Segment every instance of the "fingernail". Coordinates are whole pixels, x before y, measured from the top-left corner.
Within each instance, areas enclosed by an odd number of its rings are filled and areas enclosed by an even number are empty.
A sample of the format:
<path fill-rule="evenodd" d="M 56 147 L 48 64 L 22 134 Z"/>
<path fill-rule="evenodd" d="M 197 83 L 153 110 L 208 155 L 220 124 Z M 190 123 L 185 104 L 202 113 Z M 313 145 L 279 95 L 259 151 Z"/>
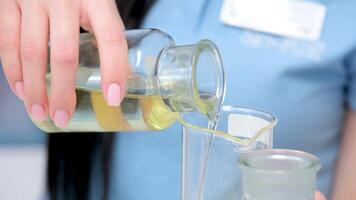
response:
<path fill-rule="evenodd" d="M 16 95 L 22 100 L 24 99 L 24 91 L 23 82 L 21 81 L 17 81 L 19 82 L 16 82 L 14 86 Z"/>
<path fill-rule="evenodd" d="M 54 121 L 56 126 L 60 128 L 65 128 L 67 125 L 69 120 L 69 116 L 67 111 L 61 110 L 57 110 L 56 112 L 55 110 L 54 117 Z"/>
<path fill-rule="evenodd" d="M 122 98 L 121 97 L 121 89 L 119 85 L 120 84 L 113 83 L 111 84 L 110 84 L 108 88 L 107 97 L 108 105 L 111 106 L 119 106 Z"/>
<path fill-rule="evenodd" d="M 47 118 L 46 115 L 45 110 L 43 106 L 39 104 L 32 104 L 30 109 L 32 118 L 34 119 L 32 120 L 39 121 L 43 121 Z"/>

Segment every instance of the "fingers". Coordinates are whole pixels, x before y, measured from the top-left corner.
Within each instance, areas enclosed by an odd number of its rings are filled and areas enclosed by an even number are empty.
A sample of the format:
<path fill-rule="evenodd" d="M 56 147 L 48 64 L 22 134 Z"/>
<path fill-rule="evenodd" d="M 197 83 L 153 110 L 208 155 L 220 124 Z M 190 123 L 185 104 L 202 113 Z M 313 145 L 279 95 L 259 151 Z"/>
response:
<path fill-rule="evenodd" d="M 50 114 L 57 127 L 65 127 L 67 124 L 69 119 L 74 113 L 76 103 L 75 86 L 76 74 L 78 63 L 79 41 L 79 15 L 80 5 L 70 0 L 64 0 L 60 1 L 56 1 L 50 5 L 49 10 L 51 23 L 50 24 L 50 42 L 51 50 L 50 54 L 51 66 L 51 85 L 50 108 Z"/>
<path fill-rule="evenodd" d="M 24 92 L 22 74 L 21 64 L 20 57 L 20 35 L 21 17 L 19 8 L 15 1 L 9 0 L 2 0 L 0 3 L 0 56 L 5 75 L 11 88 L 14 92 L 20 99 L 24 99 Z"/>
<path fill-rule="evenodd" d="M 127 46 L 124 34 L 124 27 L 117 10 L 114 1 L 111 0 L 107 1 L 90 1 L 86 7 L 89 19 L 98 43 L 100 57 L 102 88 L 107 103 L 111 106 L 118 106 L 122 100 L 124 95 L 126 78 L 127 78 L 128 66 Z M 104 10 L 107 12 L 97 12 L 97 10 Z"/>
<path fill-rule="evenodd" d="M 47 15 L 44 7 L 37 1 L 23 1 L 21 7 L 22 20 L 21 41 L 21 58 L 23 69 L 23 77 L 25 96 L 25 104 L 27 109 L 30 113 L 33 120 L 42 121 L 47 118 L 48 105 L 47 96 L 46 83 L 45 78 L 47 58 L 48 25 Z"/>
<path fill-rule="evenodd" d="M 85 30 L 89 32 L 93 32 L 93 30 L 91 26 L 87 12 L 84 8 L 85 7 L 81 6 L 80 17 L 80 27 L 81 27 Z"/>
<path fill-rule="evenodd" d="M 69 119 L 73 114 L 76 102 L 75 95 L 75 88 L 76 70 L 78 63 L 79 29 L 79 20 L 90 22 L 83 25 L 88 29 L 92 29 L 96 36 L 99 48 L 102 72 L 102 86 L 105 97 L 109 105 L 118 106 L 123 99 L 128 68 L 127 53 L 127 46 L 123 31 L 124 27 L 115 6 L 114 0 L 98 1 L 90 0 L 86 3 L 84 15 L 80 16 L 81 8 L 80 1 L 63 0 L 59 1 L 48 1 L 46 7 L 42 1 L 35 0 L 31 1 L 19 1 L 20 6 L 13 0 L 1 0 L 0 5 L 0 55 L 6 76 L 13 90 L 19 97 L 24 98 L 25 104 L 33 119 L 40 121 L 45 120 L 48 112 L 58 127 L 63 127 L 67 125 Z M 50 27 L 51 43 L 51 96 L 48 104 L 45 75 L 46 75 L 48 30 Z"/>

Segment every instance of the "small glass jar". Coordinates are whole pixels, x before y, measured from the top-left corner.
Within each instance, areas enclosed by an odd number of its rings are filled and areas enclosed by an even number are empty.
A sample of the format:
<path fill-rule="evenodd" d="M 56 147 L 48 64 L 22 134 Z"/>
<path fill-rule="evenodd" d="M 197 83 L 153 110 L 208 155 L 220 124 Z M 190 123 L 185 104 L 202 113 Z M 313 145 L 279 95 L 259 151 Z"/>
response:
<path fill-rule="evenodd" d="M 239 162 L 239 166 L 242 172 L 242 180 L 240 200 L 314 200 L 317 171 L 322 167 L 318 158 L 310 154 L 301 151 L 280 149 L 273 149 L 271 150 L 264 150 L 248 152 L 240 157 Z"/>

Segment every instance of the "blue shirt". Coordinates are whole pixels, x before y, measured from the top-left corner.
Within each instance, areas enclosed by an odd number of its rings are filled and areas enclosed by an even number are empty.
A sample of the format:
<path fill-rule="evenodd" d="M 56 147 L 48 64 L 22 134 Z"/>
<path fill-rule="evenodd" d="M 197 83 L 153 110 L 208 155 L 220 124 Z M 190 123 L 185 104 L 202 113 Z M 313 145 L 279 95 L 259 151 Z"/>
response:
<path fill-rule="evenodd" d="M 247 106 L 268 110 L 278 116 L 280 122 L 275 129 L 274 140 L 274 147 L 281 148 L 299 149 L 314 154 L 320 158 L 322 163 L 322 168 L 319 173 L 317 186 L 325 195 L 330 195 L 345 114 L 348 106 L 356 110 L 356 1 L 350 0 L 336 1 L 338 0 L 318 1 L 325 4 L 327 8 L 326 19 L 320 40 L 315 42 L 311 42 L 274 36 L 267 34 L 259 33 L 225 25 L 219 21 L 219 17 L 222 0 L 182 0 L 178 1 L 160 0 L 153 7 L 146 18 L 143 27 L 154 27 L 165 31 L 174 37 L 178 44 L 190 44 L 204 38 L 210 39 L 216 43 L 221 52 L 227 76 L 227 90 L 225 103 L 231 105 Z M 181 128 L 177 124 L 167 130 L 160 132 L 126 134 L 122 133 L 118 134 L 114 164 L 113 182 L 111 190 L 113 199 L 135 200 L 144 199 L 166 200 L 180 198 Z"/>

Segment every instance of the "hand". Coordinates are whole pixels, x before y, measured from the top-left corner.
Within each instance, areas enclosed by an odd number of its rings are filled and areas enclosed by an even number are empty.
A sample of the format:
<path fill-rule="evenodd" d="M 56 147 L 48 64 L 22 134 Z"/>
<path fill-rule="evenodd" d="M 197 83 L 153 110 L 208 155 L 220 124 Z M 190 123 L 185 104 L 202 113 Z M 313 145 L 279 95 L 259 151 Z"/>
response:
<path fill-rule="evenodd" d="M 114 0 L 62 0 L 58 1 L 48 0 L 0 0 L 0 56 L 4 71 L 10 86 L 17 96 L 24 101 L 27 110 L 31 115 L 33 120 L 42 121 L 49 115 L 58 127 L 65 127 L 73 114 L 76 103 L 75 86 L 76 72 L 78 64 L 79 26 L 95 33 L 98 44 L 101 64 L 102 89 L 108 105 L 118 106 L 123 98 L 128 66 L 127 55 L 127 46 L 124 34 L 124 26 L 117 10 Z M 51 48 L 50 56 L 51 76 L 51 95 L 47 97 L 45 77 L 47 60 L 47 46 L 49 36 Z"/>
<path fill-rule="evenodd" d="M 318 192 L 316 192 L 315 195 L 315 200 L 326 200 L 326 199 L 322 193 Z"/>

